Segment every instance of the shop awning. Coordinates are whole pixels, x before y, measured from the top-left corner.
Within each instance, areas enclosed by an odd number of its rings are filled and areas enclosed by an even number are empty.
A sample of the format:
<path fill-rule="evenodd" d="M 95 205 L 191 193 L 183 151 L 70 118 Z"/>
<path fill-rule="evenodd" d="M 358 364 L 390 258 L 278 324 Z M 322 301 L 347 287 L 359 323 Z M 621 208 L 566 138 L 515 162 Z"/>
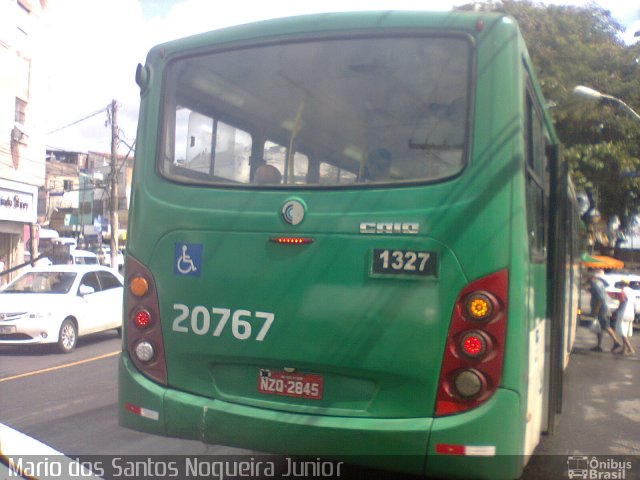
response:
<path fill-rule="evenodd" d="M 583 255 L 582 260 L 582 265 L 589 268 L 610 269 L 620 269 L 624 268 L 624 262 L 621 261 L 612 257 L 595 255 L 591 256 L 587 255 Z"/>

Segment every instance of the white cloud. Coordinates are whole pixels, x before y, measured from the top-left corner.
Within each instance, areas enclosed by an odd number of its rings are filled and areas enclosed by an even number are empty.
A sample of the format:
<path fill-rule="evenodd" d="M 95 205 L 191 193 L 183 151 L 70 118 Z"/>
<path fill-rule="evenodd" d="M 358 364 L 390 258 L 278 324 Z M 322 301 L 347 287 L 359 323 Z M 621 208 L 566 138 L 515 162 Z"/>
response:
<path fill-rule="evenodd" d="M 144 55 L 147 47 L 138 37 L 146 27 L 138 2 L 130 0 L 112 0 L 108 2 L 77 0 L 68 0 L 63 2 L 50 2 L 47 39 L 49 80 L 48 117 L 45 122 L 45 130 L 50 131 L 63 126 L 108 105 L 114 97 L 124 105 L 137 105 L 138 100 L 133 79 L 136 64 Z M 51 135 L 47 139 L 47 145 L 64 148 L 82 150 L 93 148 L 108 151 L 111 138 L 105 125 L 106 113 Z M 135 131 L 129 131 L 128 135 L 135 136 Z"/>

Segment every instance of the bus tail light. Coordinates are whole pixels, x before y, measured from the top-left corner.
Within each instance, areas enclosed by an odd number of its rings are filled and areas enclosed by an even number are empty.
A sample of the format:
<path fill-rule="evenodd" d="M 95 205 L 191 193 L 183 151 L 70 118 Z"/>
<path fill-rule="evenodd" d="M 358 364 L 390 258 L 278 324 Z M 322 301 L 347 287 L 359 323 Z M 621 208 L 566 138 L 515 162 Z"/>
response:
<path fill-rule="evenodd" d="M 142 362 L 146 363 L 150 362 L 154 359 L 155 355 L 155 350 L 152 344 L 144 339 L 137 343 L 134 352 L 136 358 Z"/>
<path fill-rule="evenodd" d="M 492 347 L 492 342 L 485 332 L 478 330 L 470 330 L 463 333 L 460 337 L 459 344 L 461 352 L 469 358 L 482 358 Z"/>
<path fill-rule="evenodd" d="M 437 394 L 435 416 L 441 416 L 459 413 L 475 407 L 487 400 L 495 391 L 499 385 L 502 371 L 506 325 L 507 293 L 508 275 L 506 270 L 502 270 L 470 283 L 460 291 L 454 306 L 445 347 Z"/>
<path fill-rule="evenodd" d="M 151 326 L 152 318 L 150 313 L 146 308 L 142 308 L 135 311 L 133 315 L 133 321 L 134 325 L 140 329 L 145 329 Z"/>
<path fill-rule="evenodd" d="M 148 269 L 134 258 L 128 255 L 127 260 L 127 279 L 125 295 L 125 328 L 126 348 L 133 363 L 140 372 L 152 379 L 162 384 L 167 385 L 167 378 L 163 339 L 160 321 L 158 297 L 153 279 Z"/>

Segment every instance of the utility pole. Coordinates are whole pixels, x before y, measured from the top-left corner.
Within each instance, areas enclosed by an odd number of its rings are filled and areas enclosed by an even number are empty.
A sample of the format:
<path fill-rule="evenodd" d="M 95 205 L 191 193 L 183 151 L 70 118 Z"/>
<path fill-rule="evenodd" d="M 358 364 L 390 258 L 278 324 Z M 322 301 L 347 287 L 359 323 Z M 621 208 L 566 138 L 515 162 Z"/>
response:
<path fill-rule="evenodd" d="M 118 133 L 117 116 L 117 103 L 115 99 L 111 102 L 111 125 L 112 129 L 111 148 L 111 159 L 110 212 L 111 234 L 110 244 L 111 256 L 110 264 L 112 268 L 117 269 L 118 238 L 119 234 L 118 227 L 118 201 L 117 162 Z"/>

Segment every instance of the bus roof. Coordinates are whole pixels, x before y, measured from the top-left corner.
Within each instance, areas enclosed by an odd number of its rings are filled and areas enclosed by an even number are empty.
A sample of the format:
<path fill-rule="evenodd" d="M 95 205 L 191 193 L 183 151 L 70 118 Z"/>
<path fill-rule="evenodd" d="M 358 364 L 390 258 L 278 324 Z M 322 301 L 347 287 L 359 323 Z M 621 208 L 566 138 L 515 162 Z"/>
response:
<path fill-rule="evenodd" d="M 475 35 L 483 30 L 487 30 L 487 26 L 508 17 L 503 13 L 495 12 L 475 12 L 459 11 L 439 12 L 394 10 L 388 11 L 321 13 L 271 19 L 223 28 L 167 42 L 154 47 L 149 54 L 156 52 L 163 57 L 206 45 L 222 44 L 271 37 L 283 38 L 312 32 L 323 33 L 338 33 L 345 30 L 351 33 L 355 30 L 370 31 L 374 29 L 401 29 L 405 31 L 410 28 L 449 31 L 455 30 Z M 484 27 L 477 23 L 481 19 Z"/>

